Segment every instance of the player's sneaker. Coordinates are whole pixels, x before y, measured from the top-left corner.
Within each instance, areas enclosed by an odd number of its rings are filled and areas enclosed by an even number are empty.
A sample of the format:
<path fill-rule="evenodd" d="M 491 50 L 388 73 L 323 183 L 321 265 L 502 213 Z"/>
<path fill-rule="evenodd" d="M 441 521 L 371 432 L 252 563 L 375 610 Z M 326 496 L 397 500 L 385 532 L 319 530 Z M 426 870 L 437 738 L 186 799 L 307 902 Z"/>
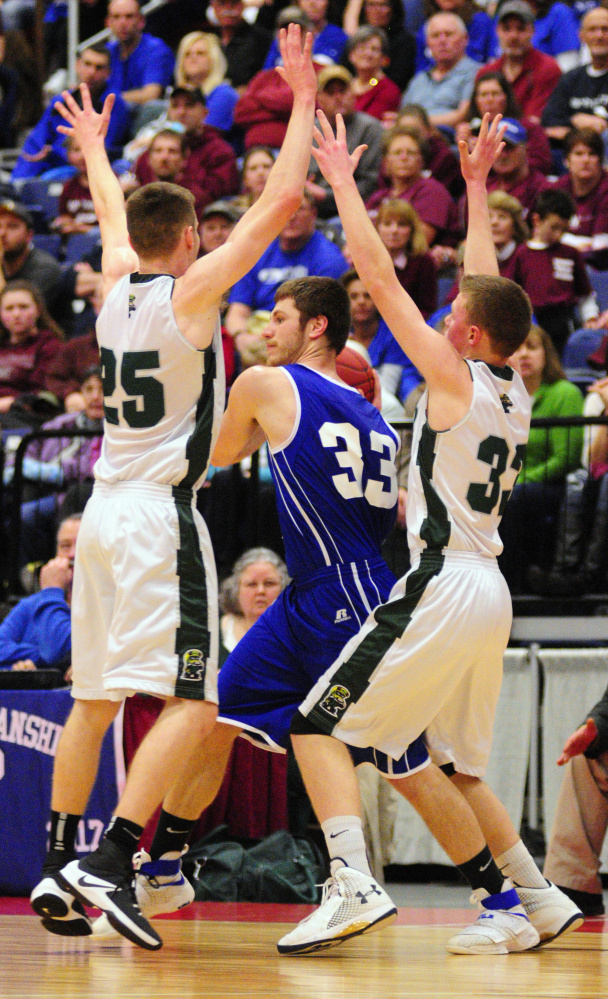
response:
<path fill-rule="evenodd" d="M 377 930 L 391 923 L 397 915 L 397 909 L 388 895 L 371 876 L 347 867 L 341 867 L 324 885 L 321 904 L 315 911 L 278 942 L 278 951 L 283 954 L 308 953 L 338 945 L 353 937 Z"/>
<path fill-rule="evenodd" d="M 55 872 L 43 870 L 43 878 L 33 890 L 30 897 L 30 901 L 32 908 L 36 914 L 42 917 L 42 925 L 48 931 L 55 934 L 65 936 L 86 936 L 92 934 L 92 924 L 80 902 L 60 885 Z"/>
<path fill-rule="evenodd" d="M 583 923 L 584 917 L 578 906 L 555 885 L 548 881 L 545 888 L 532 888 L 517 886 L 517 893 L 528 917 L 540 936 L 540 945 L 547 943 L 565 933 L 573 931 Z"/>
<path fill-rule="evenodd" d="M 509 880 L 505 880 L 502 892 L 490 896 L 484 888 L 475 890 L 471 896 L 471 902 L 477 903 L 481 911 L 475 923 L 464 928 L 447 942 L 447 950 L 452 954 L 503 954 L 528 950 L 537 946 L 540 941 L 539 934 L 528 918 L 516 892 Z"/>
<path fill-rule="evenodd" d="M 126 862 L 122 851 L 108 839 L 104 839 L 95 853 L 86 859 L 71 861 L 59 874 L 60 881 L 80 902 L 101 908 L 105 912 L 112 927 L 132 942 L 146 949 L 155 950 L 162 946 L 162 940 L 140 912 L 135 893 L 133 863 Z"/>
<path fill-rule="evenodd" d="M 181 857 L 170 859 L 163 858 L 153 861 L 144 850 L 134 856 L 136 900 L 143 915 L 147 920 L 161 914 L 174 912 L 190 904 L 194 899 L 194 889 L 183 875 L 181 868 Z M 104 913 L 93 922 L 93 935 L 96 941 L 118 936 Z"/>

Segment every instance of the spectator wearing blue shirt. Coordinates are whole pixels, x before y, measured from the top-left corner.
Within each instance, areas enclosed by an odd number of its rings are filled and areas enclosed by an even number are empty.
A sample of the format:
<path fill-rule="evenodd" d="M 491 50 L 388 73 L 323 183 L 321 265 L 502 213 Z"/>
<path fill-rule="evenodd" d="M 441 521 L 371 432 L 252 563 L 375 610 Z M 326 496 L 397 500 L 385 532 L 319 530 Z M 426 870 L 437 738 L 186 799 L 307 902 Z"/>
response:
<path fill-rule="evenodd" d="M 230 304 L 225 321 L 225 326 L 234 337 L 238 332 L 244 337 L 250 334 L 243 334 L 252 313 L 261 310 L 273 311 L 274 306 L 274 292 L 285 281 L 308 276 L 324 276 L 338 279 L 349 267 L 339 249 L 316 229 L 317 212 L 314 200 L 306 193 L 302 203 L 285 226 L 277 239 L 273 241 L 254 267 L 232 287 L 229 298 Z M 239 337 L 237 348 L 242 349 L 245 342 Z"/>
<path fill-rule="evenodd" d="M 62 99 L 60 94 L 51 101 L 37 124 L 27 137 L 11 176 L 11 180 L 21 180 L 39 176 L 59 167 L 68 167 L 68 160 L 63 135 L 57 131 L 57 126 L 65 123 L 55 108 L 55 102 Z M 104 44 L 95 44 L 83 49 L 76 62 L 76 74 L 78 83 L 86 83 L 89 88 L 94 109 L 100 112 L 106 97 L 112 91 L 108 83 L 110 76 L 110 52 Z M 110 159 L 117 155 L 128 138 L 130 125 L 130 111 L 124 100 L 117 96 L 111 115 L 105 142 Z M 81 101 L 79 92 L 76 88 L 72 93 L 76 100 Z"/>
<path fill-rule="evenodd" d="M 348 37 L 345 31 L 336 25 L 329 23 L 326 18 L 328 4 L 328 0 L 298 0 L 298 5 L 311 23 L 311 29 L 314 35 L 312 54 L 314 62 L 318 64 L 328 64 L 340 62 Z M 277 37 L 274 38 L 264 64 L 264 69 L 273 68 L 281 63 Z"/>
<path fill-rule="evenodd" d="M 106 24 L 116 39 L 109 44 L 111 63 L 110 89 L 121 96 L 128 104 L 140 106 L 161 98 L 166 87 L 172 83 L 174 66 L 174 55 L 162 40 L 144 32 L 145 22 L 138 0 L 110 0 Z"/>
<path fill-rule="evenodd" d="M 487 13 L 479 8 L 473 0 L 428 0 L 429 16 L 440 11 L 452 12 L 461 17 L 467 28 L 468 38 L 466 53 L 471 59 L 483 65 L 499 55 L 500 51 L 494 23 Z M 433 65 L 433 61 L 427 49 L 425 26 L 421 25 L 416 36 L 416 72 L 428 69 Z"/>
<path fill-rule="evenodd" d="M 549 0 L 533 0 L 532 5 L 536 15 L 536 19 L 532 43 L 533 47 L 554 58 L 564 74 L 579 65 L 580 57 L 579 25 L 576 16 L 570 6 L 560 0 L 556 2 Z"/>
<path fill-rule="evenodd" d="M 58 528 L 56 556 L 40 569 L 40 591 L 20 601 L 0 623 L 0 669 L 17 670 L 32 670 L 50 668 L 65 668 L 68 664 L 71 651 L 71 632 L 70 609 L 74 559 L 77 539 L 81 518 L 81 514 L 74 514 L 62 521 Z"/>

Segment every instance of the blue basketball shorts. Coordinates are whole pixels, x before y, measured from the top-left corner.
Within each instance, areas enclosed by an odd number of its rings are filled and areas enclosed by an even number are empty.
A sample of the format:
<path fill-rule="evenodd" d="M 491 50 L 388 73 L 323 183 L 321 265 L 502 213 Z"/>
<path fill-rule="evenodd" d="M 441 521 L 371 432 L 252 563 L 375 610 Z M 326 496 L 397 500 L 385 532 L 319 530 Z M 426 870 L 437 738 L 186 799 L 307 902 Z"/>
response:
<path fill-rule="evenodd" d="M 291 721 L 297 709 L 320 677 L 335 661 L 350 638 L 357 633 L 372 609 L 387 599 L 396 579 L 381 559 L 331 567 L 316 574 L 304 583 L 291 583 L 244 636 L 221 668 L 218 679 L 219 707 L 218 721 L 238 725 L 251 741 L 273 751 L 284 751 L 288 745 Z M 422 768 L 429 760 L 423 737 L 413 742 L 397 761 L 370 747 L 350 748 L 356 766 L 368 761 L 385 775 L 398 777 Z"/>

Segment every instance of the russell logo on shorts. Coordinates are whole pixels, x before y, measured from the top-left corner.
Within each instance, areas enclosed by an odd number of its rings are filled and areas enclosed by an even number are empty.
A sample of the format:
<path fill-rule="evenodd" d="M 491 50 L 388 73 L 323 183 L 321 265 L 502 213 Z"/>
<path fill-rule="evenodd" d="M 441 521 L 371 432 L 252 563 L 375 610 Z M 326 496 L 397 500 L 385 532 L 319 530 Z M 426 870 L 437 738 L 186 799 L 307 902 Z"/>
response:
<path fill-rule="evenodd" d="M 189 681 L 199 681 L 203 679 L 205 668 L 205 660 L 202 651 L 198 649 L 190 649 L 182 654 L 182 660 L 179 672 L 179 679 Z"/>
<path fill-rule="evenodd" d="M 335 718 L 339 718 L 347 708 L 351 695 L 350 691 L 342 685 L 335 685 L 330 688 L 328 693 L 319 704 L 319 708 Z"/>

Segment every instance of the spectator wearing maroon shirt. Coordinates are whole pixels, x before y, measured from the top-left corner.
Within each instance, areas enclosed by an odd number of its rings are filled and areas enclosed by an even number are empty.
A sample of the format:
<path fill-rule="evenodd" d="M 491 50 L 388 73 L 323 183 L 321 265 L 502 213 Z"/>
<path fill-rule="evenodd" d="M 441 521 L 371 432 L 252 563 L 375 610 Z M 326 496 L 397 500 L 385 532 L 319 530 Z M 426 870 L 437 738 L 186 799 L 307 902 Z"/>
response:
<path fill-rule="evenodd" d="M 582 320 L 587 321 L 596 317 L 599 311 L 582 256 L 574 247 L 563 244 L 561 240 L 568 228 L 569 221 L 574 211 L 572 199 L 563 191 L 551 189 L 542 193 L 536 201 L 532 215 L 532 239 L 518 248 L 516 252 L 512 279 L 520 284 L 529 295 L 537 322 L 550 336 L 560 355 L 574 325 L 575 308 L 578 307 Z"/>
<path fill-rule="evenodd" d="M 380 205 L 389 199 L 398 198 L 410 203 L 417 210 L 429 247 L 435 243 L 442 244 L 445 238 L 453 235 L 455 227 L 453 219 L 454 211 L 453 202 L 444 186 L 432 177 L 424 176 L 428 153 L 428 149 L 418 130 L 409 126 L 399 125 L 383 136 L 383 157 L 380 187 L 365 203 L 369 213 L 374 218 Z"/>
<path fill-rule="evenodd" d="M 355 109 L 364 112 L 388 124 L 393 124 L 392 120 L 401 100 L 401 92 L 396 84 L 384 73 L 389 61 L 389 45 L 387 36 L 382 29 L 364 25 L 353 34 L 346 46 L 346 55 L 354 70 L 353 89 L 355 96 Z"/>
<path fill-rule="evenodd" d="M 428 250 L 428 245 L 421 221 L 415 209 L 408 203 L 399 199 L 385 201 L 379 208 L 375 221 L 375 226 L 382 241 L 390 255 L 399 281 L 414 301 L 426 319 L 437 309 L 437 272 L 435 262 Z"/>
<path fill-rule="evenodd" d="M 77 170 L 76 175 L 67 180 L 63 187 L 59 200 L 58 215 L 52 224 L 52 228 L 66 236 L 74 234 L 88 232 L 98 224 L 91 195 L 84 156 L 78 143 L 74 136 L 67 136 L 66 145 L 68 162 Z"/>
<path fill-rule="evenodd" d="M 477 79 L 485 72 L 501 72 L 510 83 L 522 114 L 538 123 L 545 107 L 561 76 L 561 70 L 556 60 L 534 48 L 532 44 L 535 22 L 535 17 L 531 6 L 524 0 L 507 0 L 499 8 L 496 30 L 502 54 L 499 58 L 489 63 L 478 72 Z"/>
<path fill-rule="evenodd" d="M 427 145 L 428 157 L 426 164 L 426 169 L 433 178 L 443 184 L 453 198 L 459 198 L 464 191 L 465 187 L 458 160 L 449 145 L 443 133 L 437 128 L 431 124 L 427 111 L 419 104 L 404 104 L 401 109 L 396 119 L 395 125 L 406 125 L 418 129 Z"/>
<path fill-rule="evenodd" d="M 47 377 L 50 364 L 60 350 L 63 335 L 48 313 L 38 288 L 29 282 L 19 280 L 7 283 L 0 293 L 0 413 L 7 413 L 17 396 L 26 393 L 36 393 L 47 389 Z"/>
<path fill-rule="evenodd" d="M 472 134 L 477 134 L 484 114 L 489 113 L 491 120 L 498 114 L 511 119 L 520 120 L 527 132 L 527 155 L 530 168 L 548 174 L 555 172 L 548 138 L 540 124 L 530 117 L 522 116 L 511 85 L 501 72 L 484 72 L 476 78 L 466 119 L 456 127 L 456 139 L 467 141 Z"/>
<path fill-rule="evenodd" d="M 515 197 L 521 203 L 525 217 L 533 207 L 538 195 L 550 186 L 546 176 L 530 167 L 527 154 L 527 132 L 523 125 L 515 119 L 505 118 L 502 123 L 507 127 L 504 137 L 504 148 L 497 158 L 488 179 L 487 187 L 488 191 L 503 190 Z"/>
<path fill-rule="evenodd" d="M 204 95 L 200 89 L 174 88 L 170 98 L 171 120 L 184 126 L 186 155 L 179 177 L 179 183 L 194 194 L 197 213 L 199 217 L 204 207 L 213 201 L 234 194 L 238 189 L 238 173 L 234 151 L 215 128 L 205 124 L 207 110 Z M 139 159 L 136 168 L 137 179 L 142 185 L 155 179 L 149 163 L 149 155 L 146 151 Z"/>
<path fill-rule="evenodd" d="M 569 231 L 563 239 L 580 250 L 587 263 L 600 270 L 608 269 L 608 174 L 602 167 L 604 152 L 602 137 L 593 129 L 585 128 L 570 132 L 565 141 L 566 164 L 569 171 L 555 183 L 555 187 L 569 194 L 575 204 L 575 213 L 570 220 Z"/>
<path fill-rule="evenodd" d="M 94 326 L 85 335 L 73 338 L 61 344 L 60 348 L 49 364 L 47 371 L 46 386 L 64 405 L 67 412 L 77 412 L 83 410 L 84 402 L 79 388 L 84 379 L 86 372 L 100 364 L 100 356 Z"/>

